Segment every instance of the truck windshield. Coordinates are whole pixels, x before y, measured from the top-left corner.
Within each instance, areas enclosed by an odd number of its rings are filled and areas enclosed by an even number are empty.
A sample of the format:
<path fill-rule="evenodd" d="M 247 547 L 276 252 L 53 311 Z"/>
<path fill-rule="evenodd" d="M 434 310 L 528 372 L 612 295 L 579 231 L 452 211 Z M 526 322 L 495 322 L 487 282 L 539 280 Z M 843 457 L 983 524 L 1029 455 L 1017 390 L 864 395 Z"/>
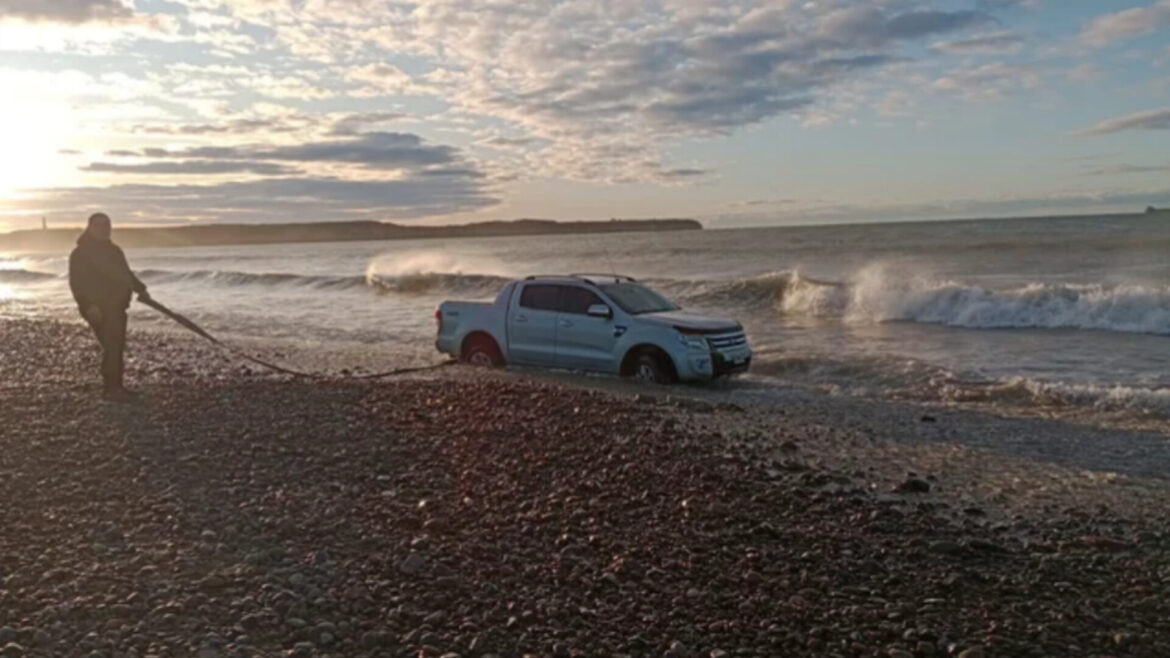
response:
<path fill-rule="evenodd" d="M 679 310 L 677 306 L 649 288 L 634 283 L 616 283 L 600 286 L 601 290 L 607 294 L 613 302 L 626 312 L 633 315 Z"/>

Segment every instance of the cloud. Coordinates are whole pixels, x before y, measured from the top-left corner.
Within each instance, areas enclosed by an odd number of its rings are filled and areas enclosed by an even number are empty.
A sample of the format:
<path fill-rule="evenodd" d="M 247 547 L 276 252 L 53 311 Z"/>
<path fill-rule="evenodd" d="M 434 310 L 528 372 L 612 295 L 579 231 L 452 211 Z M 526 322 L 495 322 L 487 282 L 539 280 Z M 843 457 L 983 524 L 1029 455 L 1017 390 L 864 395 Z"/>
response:
<path fill-rule="evenodd" d="M 411 84 L 412 78 L 398 68 L 390 64 L 380 62 L 348 70 L 345 75 L 346 79 L 366 85 L 366 90 L 359 95 L 379 95 L 400 93 L 406 90 Z"/>
<path fill-rule="evenodd" d="M 1002 9 L 1019 6 L 1032 8 L 1040 5 L 1040 0 L 977 0 L 977 7 L 983 10 L 987 10 Z"/>
<path fill-rule="evenodd" d="M 0 18 L 15 18 L 30 21 L 39 21 L 73 23 L 82 23 L 92 21 L 116 21 L 130 18 L 133 13 L 131 7 L 121 0 L 0 0 Z"/>
<path fill-rule="evenodd" d="M 204 123 L 198 124 L 142 124 L 131 127 L 132 132 L 151 134 L 194 136 L 232 134 L 253 134 L 257 132 L 291 132 L 299 129 L 303 126 L 291 125 L 282 120 L 276 119 L 236 119 L 215 124 Z"/>
<path fill-rule="evenodd" d="M 986 13 L 974 11 L 958 11 L 952 12 L 928 10 L 911 11 L 892 15 L 888 15 L 877 7 L 860 5 L 834 11 L 827 16 L 821 28 L 821 34 L 827 38 L 849 45 L 863 44 L 870 47 L 879 46 L 894 41 L 910 40 L 994 23 L 994 19 Z"/>
<path fill-rule="evenodd" d="M 173 175 L 213 175 L 231 173 L 249 173 L 261 175 L 286 175 L 298 173 L 298 169 L 270 163 L 220 161 L 193 160 L 176 162 L 164 161 L 128 164 L 124 163 L 95 162 L 81 168 L 83 171 L 124 174 Z"/>
<path fill-rule="evenodd" d="M 1095 136 L 1133 130 L 1170 130 L 1170 107 L 1141 112 L 1129 115 L 1106 120 L 1074 134 L 1083 136 Z"/>
<path fill-rule="evenodd" d="M 568 178 L 590 180 L 657 180 L 662 168 L 644 166 L 647 159 L 661 159 L 663 148 L 674 140 L 725 134 L 787 114 L 800 122 L 811 116 L 834 117 L 848 113 L 833 106 L 845 102 L 844 85 L 864 84 L 885 70 L 909 61 L 902 48 L 917 40 L 997 23 L 988 13 L 973 11 L 898 10 L 906 3 L 841 7 L 838 3 L 718 3 L 660 2 L 643 12 L 637 2 L 610 4 L 572 0 L 556 3 L 473 3 L 463 0 L 424 4 L 395 24 L 393 48 L 424 51 L 435 68 L 417 79 L 453 107 L 452 112 L 504 123 L 507 134 L 555 146 L 542 152 L 542 169 Z"/>
<path fill-rule="evenodd" d="M 1099 80 L 1104 74 L 1099 67 L 1090 62 L 1086 62 L 1066 71 L 1066 78 L 1071 81 L 1084 83 Z"/>
<path fill-rule="evenodd" d="M 357 134 L 365 127 L 404 118 L 405 114 L 394 112 L 369 112 L 345 115 L 334 122 L 330 133 L 335 136 L 341 136 Z"/>
<path fill-rule="evenodd" d="M 80 187 L 37 190 L 21 198 L 0 200 L 0 210 L 52 214 L 81 214 L 95 208 L 124 218 L 154 221 L 240 221 L 244 222 L 376 219 L 407 219 L 423 217 L 440 217 L 479 210 L 496 205 L 500 200 L 477 179 L 459 176 L 434 176 L 390 181 L 350 181 L 333 178 L 278 178 L 210 185 L 169 185 L 123 184 L 106 187 Z"/>
<path fill-rule="evenodd" d="M 933 87 L 939 90 L 956 93 L 968 100 L 991 100 L 1001 98 L 1020 88 L 1030 89 L 1039 86 L 1040 81 L 1038 73 L 1030 67 L 997 62 L 973 67 L 966 67 L 954 70 L 934 81 Z"/>
<path fill-rule="evenodd" d="M 1170 172 L 1170 165 L 1142 165 L 1120 164 L 1093 170 L 1086 171 L 1084 175 L 1097 176 L 1151 173 Z"/>
<path fill-rule="evenodd" d="M 420 137 L 411 133 L 371 132 L 357 135 L 353 138 L 313 142 L 283 146 L 250 145 L 236 146 L 207 146 L 173 150 L 158 148 L 146 148 L 136 155 L 157 159 L 193 159 L 247 161 L 271 161 L 313 163 L 342 163 L 359 165 L 364 168 L 378 170 L 415 169 L 433 165 L 445 165 L 458 162 L 462 157 L 458 149 L 449 146 L 428 144 Z"/>
<path fill-rule="evenodd" d="M 677 168 L 673 169 L 665 170 L 660 173 L 661 177 L 668 180 L 687 180 L 706 176 L 710 173 L 708 170 L 696 168 Z"/>
<path fill-rule="evenodd" d="M 1148 34 L 1163 28 L 1170 27 L 1170 0 L 1161 0 L 1149 6 L 1130 9 L 1097 17 L 1088 25 L 1082 34 L 1082 38 L 1089 43 L 1098 46 L 1104 46 L 1115 40 Z"/>
<path fill-rule="evenodd" d="M 1015 31 L 1005 30 L 964 39 L 934 43 L 931 47 L 934 51 L 958 55 L 982 55 L 1011 54 L 1019 52 L 1025 40 L 1023 35 Z"/>

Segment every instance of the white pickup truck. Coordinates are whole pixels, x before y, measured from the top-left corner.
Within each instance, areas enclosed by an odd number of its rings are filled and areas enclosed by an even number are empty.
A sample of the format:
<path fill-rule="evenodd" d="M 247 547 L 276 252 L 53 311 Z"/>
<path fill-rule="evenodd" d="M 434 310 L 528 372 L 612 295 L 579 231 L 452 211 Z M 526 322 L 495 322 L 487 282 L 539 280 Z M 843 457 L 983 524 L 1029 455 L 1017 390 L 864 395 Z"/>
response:
<path fill-rule="evenodd" d="M 512 364 L 610 373 L 661 383 L 708 380 L 747 371 L 752 355 L 743 327 L 733 320 L 685 313 L 654 291 L 629 277 L 614 275 L 571 275 L 567 276 L 533 276 L 507 284 L 493 303 L 443 302 L 435 313 L 438 327 L 437 349 L 473 365 L 497 367 Z"/>

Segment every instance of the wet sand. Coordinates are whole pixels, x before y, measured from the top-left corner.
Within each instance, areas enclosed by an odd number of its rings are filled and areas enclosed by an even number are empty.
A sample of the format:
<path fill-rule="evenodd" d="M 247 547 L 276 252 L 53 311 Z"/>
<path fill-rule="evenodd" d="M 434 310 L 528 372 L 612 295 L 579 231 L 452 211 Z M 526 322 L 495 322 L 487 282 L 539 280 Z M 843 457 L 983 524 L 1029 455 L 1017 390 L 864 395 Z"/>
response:
<path fill-rule="evenodd" d="M 306 381 L 259 373 L 193 341 L 167 334 L 133 333 L 129 374 L 142 396 L 127 406 L 97 399 L 96 349 L 80 325 L 0 319 L 0 656 L 689 656 L 1170 656 L 1170 538 L 1163 523 L 1170 496 L 1170 441 L 1162 435 L 973 412 L 831 397 L 797 390 L 763 400 L 738 387 L 650 389 L 612 380 L 540 373 L 485 373 L 459 368 L 384 382 Z M 265 356 L 299 356 L 278 347 Z"/>

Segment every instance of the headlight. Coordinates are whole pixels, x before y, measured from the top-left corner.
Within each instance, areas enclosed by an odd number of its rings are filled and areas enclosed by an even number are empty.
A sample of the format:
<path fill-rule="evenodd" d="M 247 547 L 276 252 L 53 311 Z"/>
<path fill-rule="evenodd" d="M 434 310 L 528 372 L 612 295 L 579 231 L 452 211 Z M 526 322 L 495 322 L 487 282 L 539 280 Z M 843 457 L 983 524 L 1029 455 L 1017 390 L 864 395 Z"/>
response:
<path fill-rule="evenodd" d="M 696 334 L 689 334 L 680 330 L 676 330 L 676 335 L 680 343 L 690 351 L 709 351 L 709 346 L 706 340 L 702 335 Z"/>

